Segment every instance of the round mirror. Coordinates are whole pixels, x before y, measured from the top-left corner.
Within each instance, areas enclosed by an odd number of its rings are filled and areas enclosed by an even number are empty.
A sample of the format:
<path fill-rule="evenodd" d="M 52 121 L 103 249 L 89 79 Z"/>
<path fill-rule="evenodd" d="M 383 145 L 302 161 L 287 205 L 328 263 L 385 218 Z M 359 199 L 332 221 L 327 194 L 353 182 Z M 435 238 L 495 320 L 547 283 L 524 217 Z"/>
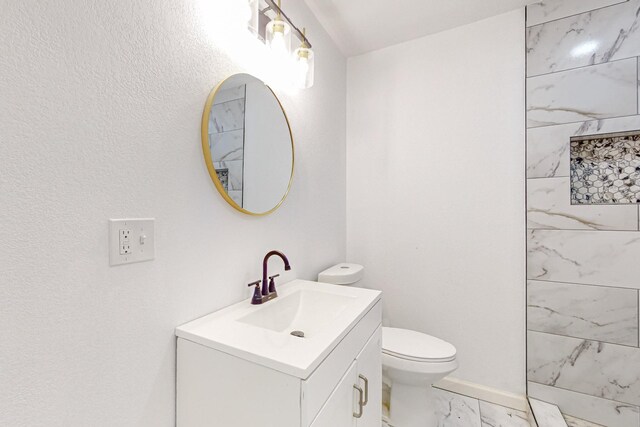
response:
<path fill-rule="evenodd" d="M 270 88 L 262 81 L 248 74 L 236 74 L 226 79 L 215 88 L 208 97 L 202 120 L 202 145 L 206 163 L 213 182 L 223 198 L 235 208 L 245 213 L 255 215 L 264 215 L 272 212 L 282 204 L 289 190 L 293 175 L 294 155 L 293 140 L 287 117 L 278 99 Z"/>

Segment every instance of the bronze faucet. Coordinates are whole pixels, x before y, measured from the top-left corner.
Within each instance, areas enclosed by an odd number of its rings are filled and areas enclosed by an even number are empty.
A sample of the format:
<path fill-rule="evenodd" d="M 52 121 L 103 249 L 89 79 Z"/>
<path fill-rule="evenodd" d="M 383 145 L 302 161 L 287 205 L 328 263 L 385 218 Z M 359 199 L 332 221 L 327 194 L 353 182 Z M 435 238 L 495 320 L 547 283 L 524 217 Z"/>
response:
<path fill-rule="evenodd" d="M 290 264 L 286 256 L 281 251 L 272 250 L 266 254 L 263 260 L 263 272 L 262 281 L 257 281 L 250 284 L 248 286 L 256 286 L 251 303 L 255 305 L 261 304 L 277 297 L 277 293 L 275 287 L 275 278 L 280 275 L 268 276 L 268 261 L 271 256 L 276 255 L 283 259 L 285 272 L 291 270 Z M 260 291 L 259 286 L 261 282 L 262 286 L 262 290 Z"/>

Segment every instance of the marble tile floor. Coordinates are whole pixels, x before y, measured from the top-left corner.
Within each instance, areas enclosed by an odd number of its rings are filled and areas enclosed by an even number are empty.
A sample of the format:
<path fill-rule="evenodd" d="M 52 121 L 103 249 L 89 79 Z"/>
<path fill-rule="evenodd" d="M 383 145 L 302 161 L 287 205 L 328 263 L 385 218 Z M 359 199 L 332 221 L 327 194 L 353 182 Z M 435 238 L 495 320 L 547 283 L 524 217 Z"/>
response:
<path fill-rule="evenodd" d="M 530 427 L 526 413 L 450 392 L 443 390 L 435 389 L 436 397 L 436 407 L 434 408 L 438 415 L 438 427 Z M 382 427 L 403 427 L 393 424 L 393 420 L 389 420 L 386 416 L 383 416 Z"/>
<path fill-rule="evenodd" d="M 438 414 L 438 422 L 437 427 L 537 427 L 530 424 L 526 413 L 520 411 L 440 389 L 434 389 L 437 396 L 435 409 Z M 563 415 L 567 427 L 605 427 L 600 425 L 569 416 Z M 382 427 L 403 427 L 394 424 L 388 417 L 388 409 L 383 405 L 383 413 Z"/>
<path fill-rule="evenodd" d="M 529 397 L 529 404 L 535 416 L 535 419 L 539 427 L 568 427 L 559 409 L 556 405 L 535 399 Z"/>

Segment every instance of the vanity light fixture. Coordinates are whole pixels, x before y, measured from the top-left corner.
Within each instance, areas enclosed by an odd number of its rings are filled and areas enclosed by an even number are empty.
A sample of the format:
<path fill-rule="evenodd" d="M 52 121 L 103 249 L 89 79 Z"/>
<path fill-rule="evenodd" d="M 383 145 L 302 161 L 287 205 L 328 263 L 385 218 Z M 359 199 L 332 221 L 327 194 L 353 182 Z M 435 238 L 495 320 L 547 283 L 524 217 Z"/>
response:
<path fill-rule="evenodd" d="M 303 28 L 302 33 L 304 37 L 300 46 L 296 49 L 294 54 L 295 64 L 295 81 L 297 87 L 304 89 L 312 87 L 314 83 L 314 51 L 307 45 L 306 36 L 306 29 Z"/>
<path fill-rule="evenodd" d="M 301 31 L 281 9 L 281 0 L 255 0 L 258 5 L 257 31 L 251 31 L 269 47 L 275 60 L 287 66 L 293 67 L 293 83 L 299 88 L 311 88 L 314 83 L 314 53 L 304 30 Z M 301 43 L 291 56 L 291 34 L 295 34 Z M 252 5 L 252 0 L 247 0 Z"/>
<path fill-rule="evenodd" d="M 252 34 L 257 35 L 259 30 L 259 8 L 260 0 L 247 0 L 247 25 L 249 30 Z"/>
<path fill-rule="evenodd" d="M 276 59 L 279 60 L 286 60 L 289 56 L 291 52 L 291 26 L 282 19 L 281 8 L 281 0 L 278 0 L 277 16 L 266 25 L 266 41 Z"/>

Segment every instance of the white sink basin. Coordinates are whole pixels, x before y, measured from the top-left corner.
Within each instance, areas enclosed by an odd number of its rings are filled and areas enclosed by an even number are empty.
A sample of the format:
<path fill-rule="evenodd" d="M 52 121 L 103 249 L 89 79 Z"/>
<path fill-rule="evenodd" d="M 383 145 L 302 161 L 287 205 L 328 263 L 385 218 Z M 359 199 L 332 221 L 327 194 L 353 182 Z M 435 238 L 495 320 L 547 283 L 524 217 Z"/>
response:
<path fill-rule="evenodd" d="M 300 280 L 295 280 L 278 287 L 278 298 L 261 305 L 251 305 L 249 299 L 183 325 L 176 329 L 177 336 L 300 378 L 307 378 L 356 323 L 380 300 L 381 292 L 372 290 Z M 294 331 L 304 332 L 304 337 L 292 335 Z"/>
<path fill-rule="evenodd" d="M 293 331 L 300 331 L 304 333 L 304 337 L 309 338 L 315 335 L 315 333 L 330 325 L 330 320 L 338 316 L 354 302 L 357 297 L 351 296 L 339 295 L 320 290 L 312 290 L 303 288 L 285 296 L 281 296 L 239 319 L 238 321 L 257 327 L 279 332 L 289 333 Z"/>

